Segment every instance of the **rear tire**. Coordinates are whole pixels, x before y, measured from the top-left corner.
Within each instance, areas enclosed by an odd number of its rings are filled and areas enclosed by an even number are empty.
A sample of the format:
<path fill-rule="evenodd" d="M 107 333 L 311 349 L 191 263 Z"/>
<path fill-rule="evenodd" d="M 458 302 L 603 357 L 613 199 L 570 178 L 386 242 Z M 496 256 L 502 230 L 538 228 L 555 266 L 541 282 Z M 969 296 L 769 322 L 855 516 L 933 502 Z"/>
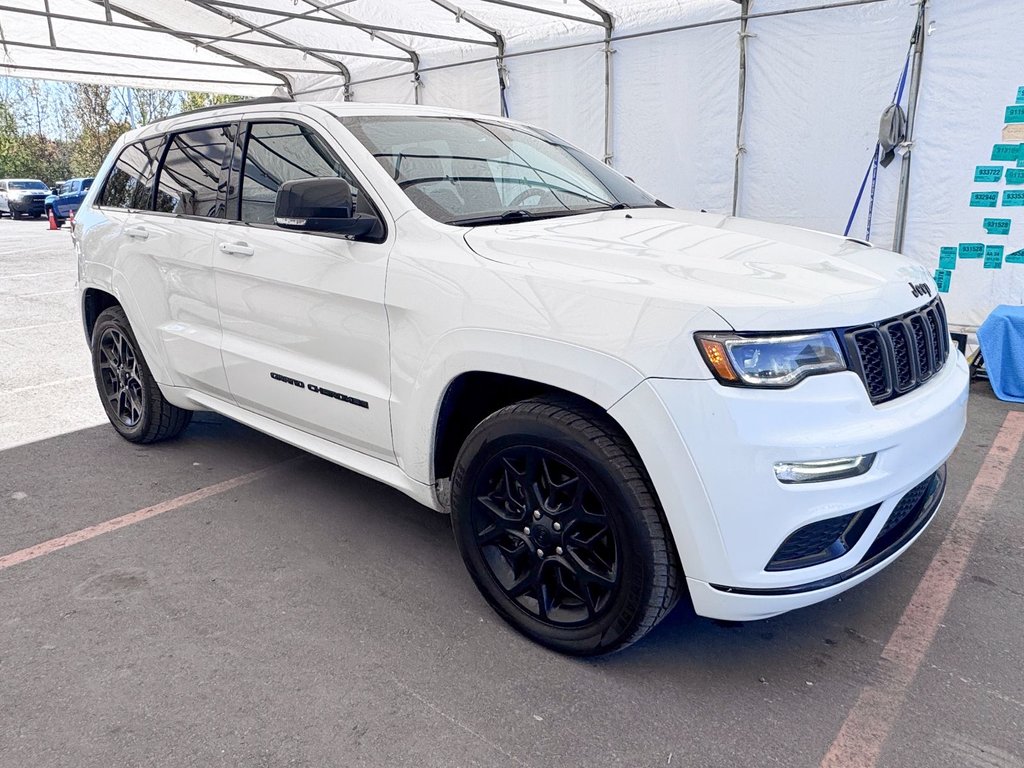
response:
<path fill-rule="evenodd" d="M 98 317 L 92 333 L 91 343 L 94 374 L 99 394 L 111 424 L 129 442 L 146 444 L 177 437 L 191 422 L 192 412 L 173 405 L 164 398 L 142 355 L 132 329 L 122 308 L 116 305 L 103 311 Z"/>
<path fill-rule="evenodd" d="M 460 552 L 477 587 L 496 612 L 520 633 L 549 648 L 572 655 L 594 655 L 616 651 L 640 639 L 670 612 L 681 594 L 681 570 L 657 500 L 639 456 L 625 434 L 602 411 L 567 398 L 540 398 L 513 404 L 487 417 L 469 436 L 457 456 L 452 483 L 452 523 Z"/>

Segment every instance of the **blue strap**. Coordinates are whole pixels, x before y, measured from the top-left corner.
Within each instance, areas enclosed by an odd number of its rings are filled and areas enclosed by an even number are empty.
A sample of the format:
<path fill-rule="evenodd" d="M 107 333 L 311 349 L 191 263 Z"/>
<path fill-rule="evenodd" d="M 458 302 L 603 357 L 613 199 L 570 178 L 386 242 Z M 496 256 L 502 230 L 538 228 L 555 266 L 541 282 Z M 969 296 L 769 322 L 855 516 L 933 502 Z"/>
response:
<path fill-rule="evenodd" d="M 866 227 L 866 240 L 870 240 L 870 236 L 873 214 L 879 163 L 881 158 L 880 143 L 876 142 L 873 154 L 861 184 L 843 235 L 848 237 L 856 216 L 866 188 L 869 177 L 871 178 L 871 188 Z M 908 50 L 901 76 L 894 92 L 892 103 L 901 104 L 909 72 L 912 55 L 920 29 L 917 27 Z"/>
<path fill-rule="evenodd" d="M 858 211 L 869 178 L 873 168 L 877 174 L 877 169 L 880 151 L 880 145 L 876 142 L 874 154 L 862 181 L 846 226 L 844 232 L 844 236 L 848 236 Z"/>

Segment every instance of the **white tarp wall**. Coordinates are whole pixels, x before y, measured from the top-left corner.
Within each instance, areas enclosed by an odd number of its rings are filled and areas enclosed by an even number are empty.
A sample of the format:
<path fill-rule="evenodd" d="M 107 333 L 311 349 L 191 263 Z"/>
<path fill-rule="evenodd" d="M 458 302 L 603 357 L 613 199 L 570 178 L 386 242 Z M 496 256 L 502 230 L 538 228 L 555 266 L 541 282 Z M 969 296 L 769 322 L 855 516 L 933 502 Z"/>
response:
<path fill-rule="evenodd" d="M 602 158 L 672 205 L 748 216 L 841 233 L 874 149 L 880 114 L 889 103 L 904 65 L 918 10 L 918 0 L 748 0 L 743 130 L 737 139 L 742 5 L 735 0 L 512 0 L 183 0 L 0 0 L 0 43 L 3 74 L 257 94 L 286 88 L 300 99 L 378 101 L 434 105 L 500 114 L 499 63 L 504 63 L 508 116 L 541 125 Z M 1024 121 L 1024 107 L 1008 116 L 1005 109 L 1024 99 L 1024 19 L 1020 0 L 929 0 L 904 252 L 932 271 L 939 268 L 952 323 L 974 328 L 999 303 L 1021 304 L 1024 294 Z M 895 230 L 901 159 L 876 176 L 871 240 L 889 248 Z M 850 235 L 864 237 L 871 189 L 864 196 Z M 611 88 L 606 87 L 606 25 L 600 10 L 611 13 Z M 737 141 L 742 148 L 736 179 Z"/>
<path fill-rule="evenodd" d="M 875 146 L 881 113 L 894 97 L 919 13 L 917 0 L 886 0 L 821 8 L 810 0 L 752 0 L 747 31 L 747 77 L 737 210 L 740 215 L 842 234 Z M 1024 186 L 1001 182 L 974 183 L 976 165 L 1016 167 L 1016 161 L 992 162 L 995 143 L 1024 144 L 1024 135 L 1003 143 L 1004 113 L 1024 84 L 1024 23 L 1019 0 L 929 0 L 904 252 L 930 270 L 938 269 L 941 247 L 958 251 L 945 298 L 953 325 L 976 328 L 996 304 L 1024 302 L 1024 264 L 1006 262 L 1004 257 L 1024 249 L 1024 207 L 1003 206 L 1003 192 Z M 703 0 L 689 3 L 634 3 L 616 13 L 613 46 L 611 164 L 672 205 L 722 212 L 732 211 L 737 121 L 740 23 L 737 3 Z M 600 29 L 584 29 L 565 42 L 594 41 L 565 50 L 516 55 L 553 42 L 543 34 L 525 34 L 508 46 L 508 115 L 546 127 L 600 157 L 604 152 L 604 52 Z M 499 113 L 493 62 L 424 72 L 420 102 Z M 902 160 L 898 155 L 888 168 L 878 168 L 873 207 L 869 180 L 850 234 L 863 239 L 871 207 L 871 240 L 882 247 L 892 246 Z M 972 191 L 999 191 L 996 208 L 970 207 Z M 986 218 L 1010 219 L 1010 235 L 989 235 L 981 225 Z M 381 86 L 379 82 L 354 86 L 355 99 L 375 99 L 365 88 Z M 975 258 L 979 244 L 995 246 L 988 258 Z M 906 109 L 910 91 L 909 76 L 902 102 Z M 414 101 L 415 89 L 409 87 L 404 101 Z M 675 26 L 678 31 L 645 34 Z"/>

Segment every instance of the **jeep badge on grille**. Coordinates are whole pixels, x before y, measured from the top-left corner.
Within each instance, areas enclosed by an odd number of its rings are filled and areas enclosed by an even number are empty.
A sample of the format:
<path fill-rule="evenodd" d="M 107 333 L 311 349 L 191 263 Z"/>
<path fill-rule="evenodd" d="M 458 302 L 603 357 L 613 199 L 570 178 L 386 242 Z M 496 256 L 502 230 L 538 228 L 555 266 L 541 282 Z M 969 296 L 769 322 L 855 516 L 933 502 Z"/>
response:
<path fill-rule="evenodd" d="M 921 283 L 915 284 L 911 282 L 907 284 L 910 286 L 913 296 L 917 297 L 925 295 L 931 296 L 931 291 L 929 286 L 925 283 Z"/>

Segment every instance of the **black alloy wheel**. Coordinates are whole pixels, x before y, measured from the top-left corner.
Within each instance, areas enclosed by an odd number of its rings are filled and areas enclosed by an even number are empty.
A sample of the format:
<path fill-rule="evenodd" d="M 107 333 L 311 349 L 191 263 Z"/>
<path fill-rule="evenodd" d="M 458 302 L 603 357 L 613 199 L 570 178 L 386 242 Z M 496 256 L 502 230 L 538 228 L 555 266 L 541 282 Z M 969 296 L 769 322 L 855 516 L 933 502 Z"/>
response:
<path fill-rule="evenodd" d="M 108 406 L 108 413 L 113 413 L 126 428 L 135 427 L 141 420 L 144 407 L 143 400 L 144 396 L 138 356 L 134 348 L 121 330 L 114 327 L 107 327 L 99 338 L 99 369 L 101 392 Z"/>
<path fill-rule="evenodd" d="M 178 436 L 191 421 L 192 411 L 175 406 L 165 399 L 146 362 L 123 309 L 118 305 L 102 311 L 96 321 L 91 338 L 93 366 L 97 389 L 111 424 L 125 439 L 137 443 L 150 443 Z"/>
<path fill-rule="evenodd" d="M 680 576 L 672 543 L 639 458 L 626 437 L 601 411 L 570 400 L 536 399 L 511 405 L 484 420 L 467 439 L 457 459 L 452 488 L 452 522 L 463 559 L 482 594 L 503 618 L 528 637 L 558 651 L 577 655 L 606 654 L 636 641 L 657 624 L 675 604 L 680 591 Z"/>

